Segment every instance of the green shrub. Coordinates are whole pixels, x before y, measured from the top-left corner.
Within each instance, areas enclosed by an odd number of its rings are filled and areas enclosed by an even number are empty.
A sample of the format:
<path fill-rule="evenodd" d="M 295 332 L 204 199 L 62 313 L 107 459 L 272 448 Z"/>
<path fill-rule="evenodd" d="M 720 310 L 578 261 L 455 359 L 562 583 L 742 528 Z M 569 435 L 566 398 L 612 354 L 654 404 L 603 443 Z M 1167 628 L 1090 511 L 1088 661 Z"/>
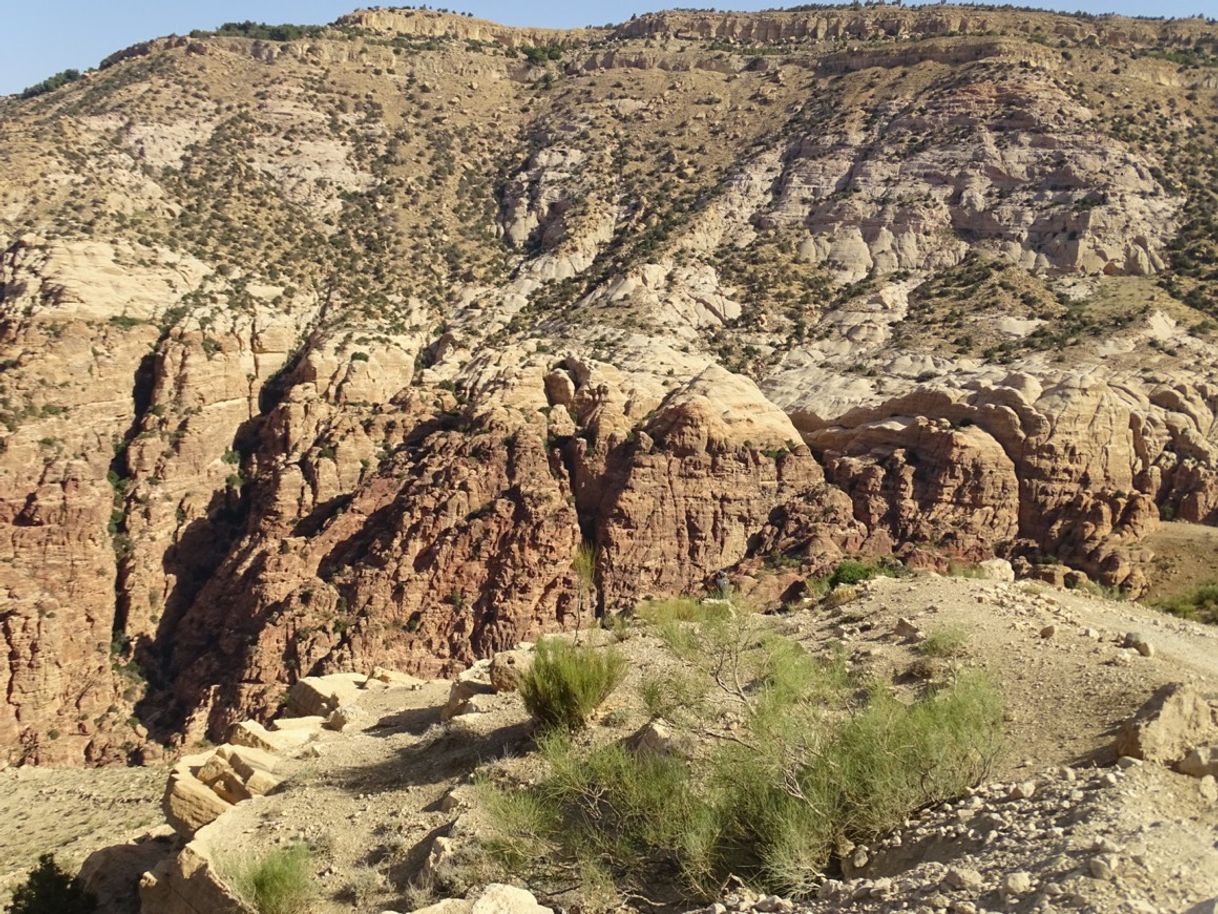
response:
<path fill-rule="evenodd" d="M 731 607 L 724 602 L 706 603 L 690 597 L 680 597 L 660 600 L 643 601 L 635 610 L 635 617 L 649 624 L 662 627 L 673 623 L 688 623 L 705 621 L 709 619 L 726 617 L 731 614 Z"/>
<path fill-rule="evenodd" d="M 562 639 L 541 639 L 536 645 L 534 662 L 522 681 L 519 690 L 526 708 L 544 729 L 562 728 L 571 731 L 583 729 L 592 713 L 619 684 L 625 673 L 625 659 L 613 648 L 601 650 L 584 645 L 574 645 Z"/>
<path fill-rule="evenodd" d="M 283 42 L 318 36 L 325 30 L 323 26 L 287 24 L 267 24 L 247 20 L 239 22 L 226 22 L 213 32 L 198 31 L 192 32 L 192 37 L 205 37 L 211 34 L 226 36 L 236 36 L 255 39 Z"/>
<path fill-rule="evenodd" d="M 828 579 L 828 583 L 831 588 L 841 585 L 856 585 L 866 580 L 881 576 L 892 577 L 899 577 L 906 573 L 904 567 L 893 561 L 883 561 L 875 563 L 851 559 L 847 559 L 840 562 Z"/>
<path fill-rule="evenodd" d="M 690 626 L 698 637 L 678 648 L 702 682 L 689 730 L 707 741 L 690 759 L 661 753 L 632 751 L 619 744 L 581 750 L 562 734 L 551 734 L 539 744 L 550 774 L 526 790 L 485 787 L 482 800 L 490 814 L 489 850 L 510 871 L 541 882 L 568 883 L 573 872 L 592 885 L 609 880 L 620 889 L 668 904 L 717 897 L 726 879 L 735 874 L 759 890 L 801 895 L 815 889 L 839 841 L 870 842 L 895 827 L 919 807 L 959 795 L 984 776 L 1000 745 L 1002 702 L 988 680 L 970 673 L 912 703 L 902 703 L 882 688 L 860 690 L 841 657 L 813 658 L 796 641 L 762 630 L 753 617 L 735 616 Z M 664 681 L 642 686 L 656 700 Z"/>
<path fill-rule="evenodd" d="M 981 579 L 986 577 L 986 572 L 979 564 L 971 563 L 960 563 L 953 561 L 948 564 L 947 572 L 949 576 L 954 577 L 973 579 Z"/>
<path fill-rule="evenodd" d="M 956 627 L 934 630 L 918 645 L 919 652 L 928 657 L 954 657 L 963 654 L 967 640 L 967 636 L 963 629 Z"/>
<path fill-rule="evenodd" d="M 830 592 L 829 578 L 828 574 L 819 576 L 808 578 L 805 583 L 806 588 L 805 592 L 808 597 L 818 598 L 823 597 Z"/>
<path fill-rule="evenodd" d="M 587 543 L 581 543 L 576 549 L 572 562 L 572 570 L 575 574 L 581 586 L 591 590 L 595 587 L 596 575 L 597 555 L 595 547 Z"/>
<path fill-rule="evenodd" d="M 562 50 L 559 46 L 552 44 L 545 46 L 530 46 L 522 48 L 522 52 L 528 61 L 534 65 L 542 65 L 552 60 L 556 61 L 561 59 L 562 55 Z"/>
<path fill-rule="evenodd" d="M 84 888 L 79 879 L 68 875 L 55 861 L 52 854 L 43 854 L 25 882 L 15 889 L 9 911 L 13 914 L 92 914 L 97 908 L 96 898 Z"/>
<path fill-rule="evenodd" d="M 645 707 L 652 718 L 662 718 L 668 720 L 675 720 L 680 716 L 700 711 L 704 702 L 705 692 L 701 680 L 688 671 L 674 670 L 664 674 L 645 677 L 640 686 L 639 693 Z"/>
<path fill-rule="evenodd" d="M 28 99 L 51 92 L 69 83 L 79 80 L 82 74 L 78 70 L 72 69 L 66 69 L 42 81 L 23 90 L 20 94 L 21 99 Z"/>
<path fill-rule="evenodd" d="M 308 914 L 317 893 L 311 855 L 309 848 L 301 843 L 272 850 L 260 859 L 239 867 L 230 878 L 231 887 L 260 914 Z"/>
<path fill-rule="evenodd" d="M 1218 624 L 1218 583 L 1209 583 L 1200 586 L 1189 593 L 1155 601 L 1153 605 L 1160 610 L 1181 618 L 1213 624 Z"/>

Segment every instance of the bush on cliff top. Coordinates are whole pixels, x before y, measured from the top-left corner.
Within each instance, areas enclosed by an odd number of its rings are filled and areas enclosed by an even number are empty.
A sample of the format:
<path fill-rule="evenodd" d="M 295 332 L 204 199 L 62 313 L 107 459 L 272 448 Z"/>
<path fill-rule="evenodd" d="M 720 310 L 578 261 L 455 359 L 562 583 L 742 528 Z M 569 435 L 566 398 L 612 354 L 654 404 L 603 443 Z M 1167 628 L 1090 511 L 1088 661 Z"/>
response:
<path fill-rule="evenodd" d="M 315 876 L 310 851 L 306 845 L 298 844 L 285 848 L 273 849 L 262 858 L 239 867 L 229 878 L 232 888 L 260 914 L 306 914 L 312 910 L 312 904 L 316 894 Z"/>
<path fill-rule="evenodd" d="M 44 80 L 23 90 L 20 94 L 21 99 L 28 99 L 49 93 L 69 83 L 79 80 L 82 75 L 77 69 L 66 69 Z"/>

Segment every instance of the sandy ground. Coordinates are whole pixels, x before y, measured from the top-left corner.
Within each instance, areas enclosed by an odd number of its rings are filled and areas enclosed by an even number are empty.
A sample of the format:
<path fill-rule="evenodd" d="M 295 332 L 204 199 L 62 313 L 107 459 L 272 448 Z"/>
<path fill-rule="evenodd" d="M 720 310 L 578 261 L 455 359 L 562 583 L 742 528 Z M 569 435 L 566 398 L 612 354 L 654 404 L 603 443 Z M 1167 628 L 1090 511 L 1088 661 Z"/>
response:
<path fill-rule="evenodd" d="M 1163 523 L 1142 543 L 1156 554 L 1147 571 L 1151 586 L 1148 599 L 1153 600 L 1187 593 L 1204 584 L 1218 582 L 1218 528 L 1182 522 Z"/>

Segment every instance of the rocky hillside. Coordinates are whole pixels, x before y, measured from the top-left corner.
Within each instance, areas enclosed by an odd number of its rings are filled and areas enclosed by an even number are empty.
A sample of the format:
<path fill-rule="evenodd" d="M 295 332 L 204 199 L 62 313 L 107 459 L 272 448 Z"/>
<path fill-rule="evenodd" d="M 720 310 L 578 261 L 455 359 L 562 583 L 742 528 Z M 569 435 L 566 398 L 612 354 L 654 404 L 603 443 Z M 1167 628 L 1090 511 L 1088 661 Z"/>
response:
<path fill-rule="evenodd" d="M 762 603 L 797 598 L 805 580 L 848 554 L 893 555 L 918 568 L 1006 556 L 1020 573 L 1144 592 L 1156 573 L 1147 540 L 1165 520 L 1210 524 L 1218 515 L 1218 225 L 1218 26 L 1200 20 L 1148 21 L 939 6 L 845 8 L 758 14 L 668 13 L 572 32 L 518 30 L 439 12 L 369 9 L 314 30 L 229 29 L 138 44 L 56 90 L 0 100 L 0 587 L 0 759 L 59 764 L 147 761 L 246 717 L 270 718 L 289 685 L 303 676 L 382 665 L 427 677 L 451 673 L 496 650 L 650 596 L 696 591 L 722 573 Z M 591 583 L 572 570 L 581 547 L 595 556 Z"/>
<path fill-rule="evenodd" d="M 615 892 L 560 857 L 540 866 L 496 851 L 497 815 L 491 785 L 503 785 L 517 796 L 549 775 L 545 737 L 536 732 L 517 688 L 538 655 L 527 644 L 478 663 L 452 681 L 423 682 L 379 667 L 371 675 L 339 673 L 297 681 L 273 723 L 238 722 L 223 743 L 185 756 L 171 769 L 162 793 L 166 824 L 149 832 L 115 814 L 120 794 L 147 793 L 142 814 L 161 791 L 146 782 L 165 773 L 151 768 L 110 769 L 81 797 L 70 788 L 81 772 L 18 768 L 39 777 L 10 778 L 13 803 L 69 814 L 0 824 L 0 848 L 18 879 L 52 841 L 100 898 L 99 911 L 156 914 L 251 914 L 251 910 L 441 914 L 482 914 L 613 911 L 896 914 L 899 910 L 962 914 L 972 911 L 1210 914 L 1218 894 L 1218 745 L 1218 697 L 1218 629 L 1166 617 L 1155 611 L 1041 583 L 920 576 L 876 579 L 797 604 L 792 612 L 731 622 L 817 657 L 837 656 L 859 681 L 872 680 L 908 700 L 927 689 L 941 696 L 970 674 L 983 674 L 1001 691 L 1005 734 L 977 786 L 951 801 L 920 808 L 878 838 L 839 843 L 828 870 L 793 898 L 734 880 L 703 893 L 682 891 L 680 878 L 632 884 L 619 873 Z M 724 746 L 708 704 L 688 701 L 697 661 L 672 655 L 672 632 L 645 609 L 637 620 L 579 636 L 626 659 L 626 676 L 572 742 L 579 753 L 623 747 L 633 756 L 706 766 Z M 242 901 L 242 867 L 287 848 L 302 848 L 299 905 L 261 906 Z M 80 813 L 105 811 L 112 823 L 108 843 Z M 480 901 L 503 882 L 513 883 L 514 905 Z M 737 727 L 724 733 L 748 740 L 736 703 L 727 703 Z M 115 843 L 120 827 L 136 838 Z"/>

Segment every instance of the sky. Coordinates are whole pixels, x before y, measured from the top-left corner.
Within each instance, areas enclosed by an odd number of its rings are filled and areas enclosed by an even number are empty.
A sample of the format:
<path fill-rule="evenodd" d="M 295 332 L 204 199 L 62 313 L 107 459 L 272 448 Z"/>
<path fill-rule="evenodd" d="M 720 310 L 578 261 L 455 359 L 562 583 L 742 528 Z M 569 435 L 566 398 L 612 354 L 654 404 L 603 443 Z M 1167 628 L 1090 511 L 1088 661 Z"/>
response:
<path fill-rule="evenodd" d="M 112 52 L 152 37 L 214 27 L 226 21 L 251 19 L 273 23 L 319 24 L 328 22 L 358 6 L 389 5 L 383 0 L 39 0 L 35 2 L 5 2 L 3 18 L 5 39 L 0 61 L 0 94 L 14 93 L 65 68 L 87 69 Z M 623 21 L 635 13 L 688 5 L 687 0 L 575 0 L 442 0 L 427 5 L 454 8 L 506 24 L 563 27 L 575 27 Z M 1218 16 L 1218 0 L 1020 0 L 1024 4 L 1097 13 L 1112 12 L 1134 15 L 1175 16 L 1205 15 Z M 754 10 L 794 4 L 800 0 L 735 0 L 714 5 L 722 9 Z"/>

